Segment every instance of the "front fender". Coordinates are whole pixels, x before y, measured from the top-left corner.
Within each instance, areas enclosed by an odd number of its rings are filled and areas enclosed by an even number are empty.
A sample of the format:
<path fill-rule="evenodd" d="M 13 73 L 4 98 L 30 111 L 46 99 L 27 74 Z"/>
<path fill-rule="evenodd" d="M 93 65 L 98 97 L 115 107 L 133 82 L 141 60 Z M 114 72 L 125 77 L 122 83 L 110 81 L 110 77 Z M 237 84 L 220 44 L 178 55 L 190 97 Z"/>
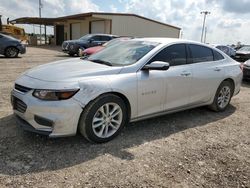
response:
<path fill-rule="evenodd" d="M 74 99 L 78 101 L 83 108 L 91 101 L 95 99 L 99 96 L 104 93 L 112 92 L 112 88 L 110 86 L 108 79 L 102 78 L 94 78 L 94 79 L 82 81 L 79 82 L 80 90 L 74 97 Z"/>

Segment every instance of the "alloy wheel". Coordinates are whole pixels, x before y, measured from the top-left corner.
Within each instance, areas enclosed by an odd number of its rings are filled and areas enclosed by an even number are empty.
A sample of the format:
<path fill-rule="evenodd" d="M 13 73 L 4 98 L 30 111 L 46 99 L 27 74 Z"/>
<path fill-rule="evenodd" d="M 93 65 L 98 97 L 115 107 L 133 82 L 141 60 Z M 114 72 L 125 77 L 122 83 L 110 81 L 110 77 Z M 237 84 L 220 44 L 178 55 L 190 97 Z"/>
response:
<path fill-rule="evenodd" d="M 219 93 L 217 101 L 218 102 L 218 106 L 223 109 L 224 108 L 227 106 L 230 100 L 231 92 L 231 90 L 229 86 L 225 86 L 223 87 L 222 87 Z"/>
<path fill-rule="evenodd" d="M 106 138 L 110 137 L 117 132 L 117 131 L 121 125 L 122 124 L 123 116 L 121 107 L 118 104 L 114 103 L 107 103 L 103 105 L 96 111 L 96 112 L 93 118 L 92 123 L 92 127 L 94 134 L 100 138 Z"/>

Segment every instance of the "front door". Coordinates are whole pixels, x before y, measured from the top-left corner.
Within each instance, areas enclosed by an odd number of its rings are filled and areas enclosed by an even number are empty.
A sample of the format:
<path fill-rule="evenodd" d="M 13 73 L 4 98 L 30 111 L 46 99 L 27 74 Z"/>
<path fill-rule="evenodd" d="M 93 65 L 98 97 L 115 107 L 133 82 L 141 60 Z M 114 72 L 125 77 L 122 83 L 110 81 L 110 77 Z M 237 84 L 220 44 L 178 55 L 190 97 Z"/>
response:
<path fill-rule="evenodd" d="M 162 50 L 151 59 L 149 63 L 156 61 L 168 62 L 170 64 L 170 68 L 165 71 L 139 71 L 137 75 L 138 81 L 138 115 L 141 116 L 154 113 L 170 110 L 178 108 L 185 106 L 189 103 L 190 95 L 190 89 L 192 78 L 192 71 L 190 67 L 187 63 L 186 52 L 186 48 L 185 44 L 177 44 L 166 47 Z"/>

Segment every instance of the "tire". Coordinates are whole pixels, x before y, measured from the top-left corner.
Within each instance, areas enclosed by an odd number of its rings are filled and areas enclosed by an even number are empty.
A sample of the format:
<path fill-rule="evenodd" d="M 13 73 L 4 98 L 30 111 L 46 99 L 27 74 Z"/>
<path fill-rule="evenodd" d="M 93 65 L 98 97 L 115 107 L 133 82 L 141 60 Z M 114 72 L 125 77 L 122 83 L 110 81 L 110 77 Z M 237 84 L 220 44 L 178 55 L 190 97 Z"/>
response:
<path fill-rule="evenodd" d="M 73 53 L 69 53 L 68 52 L 69 56 L 74 57 L 76 55 Z"/>
<path fill-rule="evenodd" d="M 234 91 L 233 84 L 231 82 L 227 81 L 223 81 L 218 88 L 214 98 L 213 103 L 208 107 L 212 110 L 218 112 L 225 111 L 228 106 L 229 105 Z"/>
<path fill-rule="evenodd" d="M 115 95 L 111 94 L 104 94 L 99 97 L 90 103 L 85 109 L 81 115 L 79 122 L 78 128 L 80 132 L 85 138 L 91 142 L 98 143 L 102 143 L 107 142 L 111 140 L 119 134 L 127 122 L 128 116 L 128 112 L 125 104 L 123 100 L 119 97 Z"/>
<path fill-rule="evenodd" d="M 17 48 L 13 47 L 8 47 L 5 51 L 5 56 L 9 58 L 14 58 L 18 56 L 19 52 L 19 50 Z"/>

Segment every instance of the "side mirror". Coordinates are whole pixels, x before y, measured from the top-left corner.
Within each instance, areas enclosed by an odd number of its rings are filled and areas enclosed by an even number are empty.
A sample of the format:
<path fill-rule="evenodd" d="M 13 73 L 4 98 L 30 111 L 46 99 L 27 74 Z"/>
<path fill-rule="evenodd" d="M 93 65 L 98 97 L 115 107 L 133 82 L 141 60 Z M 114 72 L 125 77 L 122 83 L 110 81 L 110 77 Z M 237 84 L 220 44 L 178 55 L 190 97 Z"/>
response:
<path fill-rule="evenodd" d="M 170 66 L 169 63 L 160 61 L 155 61 L 151 63 L 146 65 L 141 69 L 143 70 L 168 70 Z"/>

